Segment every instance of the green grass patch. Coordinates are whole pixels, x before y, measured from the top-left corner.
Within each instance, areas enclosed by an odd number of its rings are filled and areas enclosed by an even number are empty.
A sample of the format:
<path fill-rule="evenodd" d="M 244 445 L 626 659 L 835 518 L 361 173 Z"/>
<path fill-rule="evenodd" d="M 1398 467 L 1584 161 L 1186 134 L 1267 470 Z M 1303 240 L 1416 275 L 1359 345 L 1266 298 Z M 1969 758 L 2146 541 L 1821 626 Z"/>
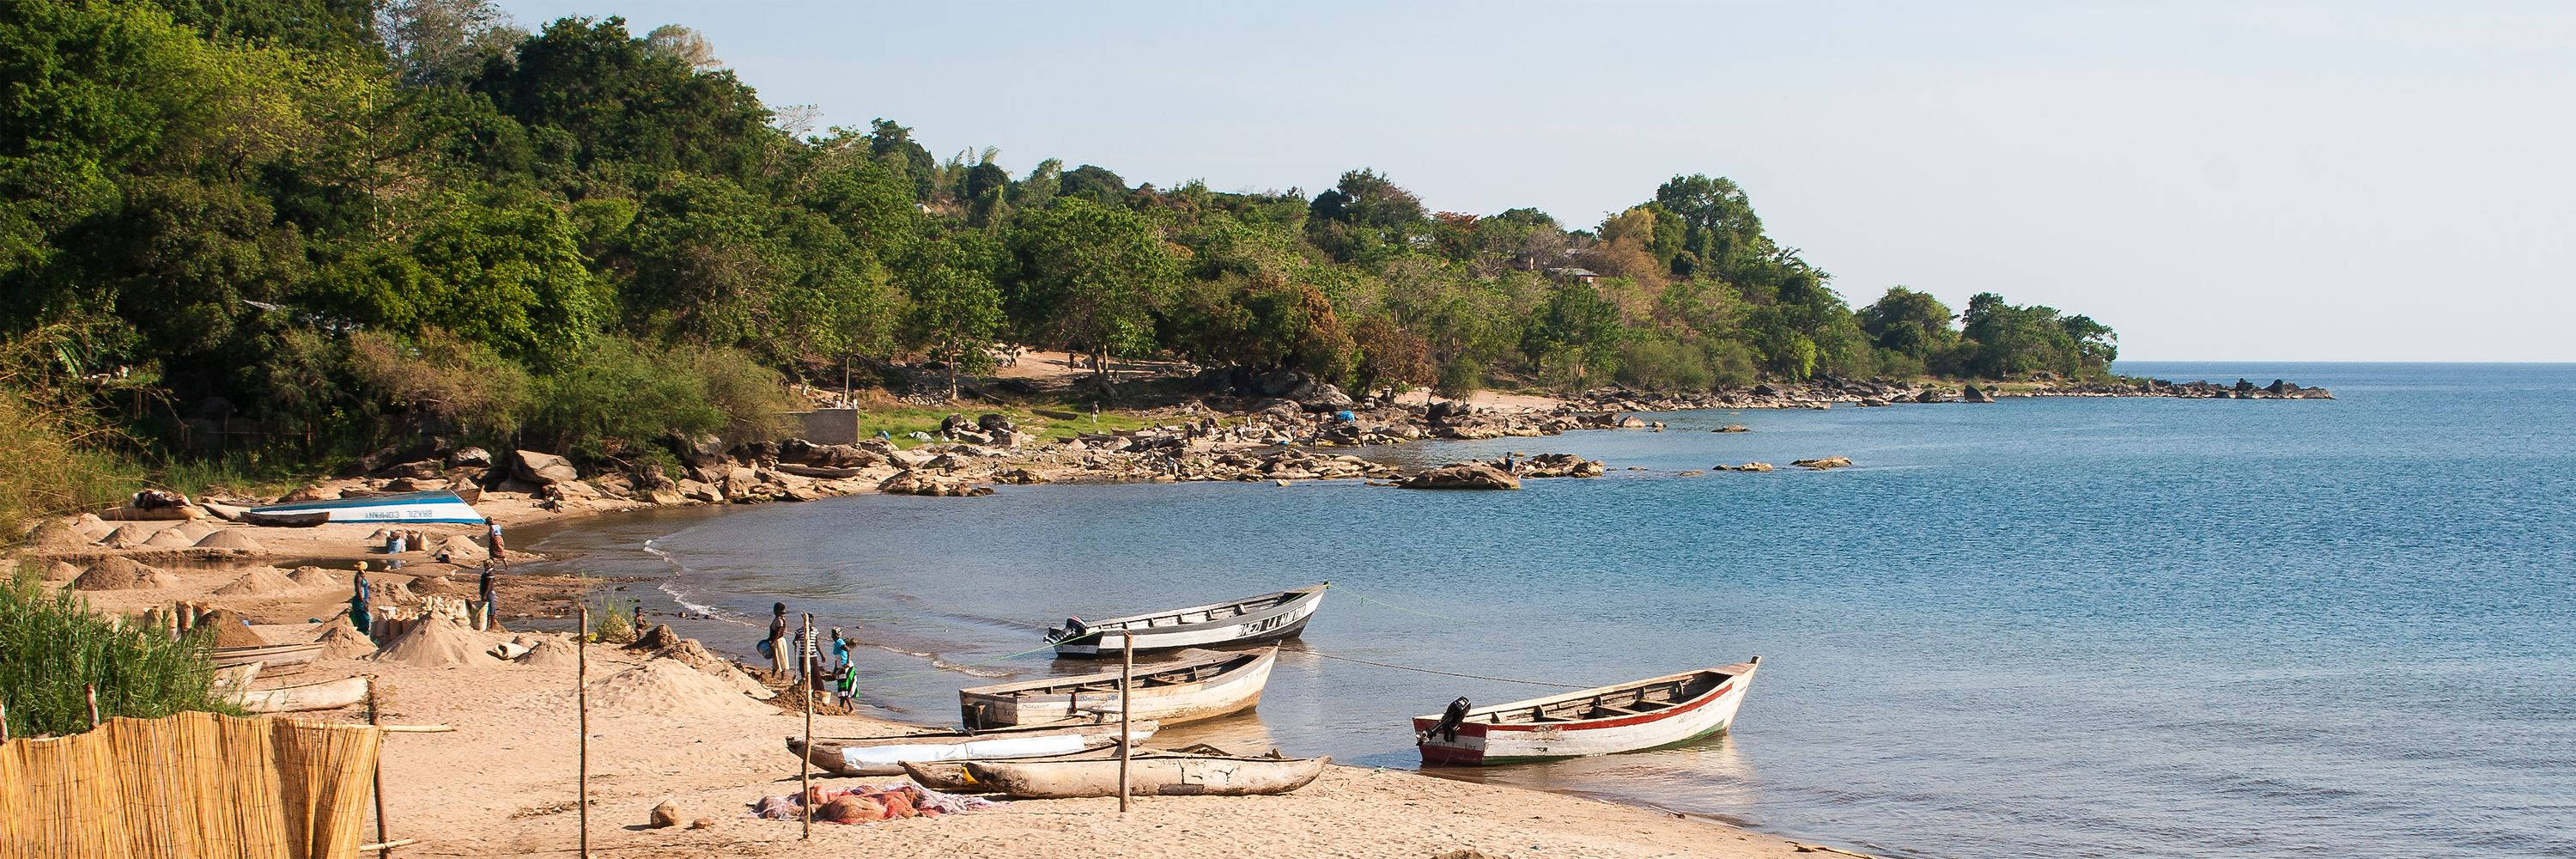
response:
<path fill-rule="evenodd" d="M 211 636 L 194 634 L 178 640 L 135 624 L 113 625 L 68 589 L 47 595 L 32 568 L 0 583 L 0 700 L 6 700 L 8 729 L 12 737 L 76 734 L 90 729 L 88 693 L 95 689 L 100 720 L 121 716 L 154 718 L 184 711 L 213 711 L 239 715 L 240 710 L 218 700 L 212 690 Z"/>

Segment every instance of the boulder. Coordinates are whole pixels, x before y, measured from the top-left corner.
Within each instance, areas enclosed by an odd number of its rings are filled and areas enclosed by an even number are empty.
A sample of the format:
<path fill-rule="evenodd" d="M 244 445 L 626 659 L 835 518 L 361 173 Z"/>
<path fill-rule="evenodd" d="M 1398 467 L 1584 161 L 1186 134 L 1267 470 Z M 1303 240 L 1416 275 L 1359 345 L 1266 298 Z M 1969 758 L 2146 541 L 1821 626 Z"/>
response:
<path fill-rule="evenodd" d="M 710 466 L 724 459 L 726 449 L 721 439 L 711 434 L 685 438 L 675 435 L 668 435 L 661 439 L 663 446 L 671 451 L 685 466 Z"/>
<path fill-rule="evenodd" d="M 1311 381 L 1291 391 L 1286 398 L 1298 403 L 1303 410 L 1311 412 L 1326 412 L 1350 409 L 1357 403 L 1335 384 Z"/>
<path fill-rule="evenodd" d="M 665 800 L 652 809 L 647 825 L 650 828 L 667 828 L 681 825 L 682 817 L 674 800 Z"/>
<path fill-rule="evenodd" d="M 1422 472 L 1397 483 L 1400 488 L 1435 489 L 1517 490 L 1522 487 L 1519 478 L 1494 466 L 1478 463 L 1459 463 Z"/>
<path fill-rule="evenodd" d="M 985 413 L 977 416 L 975 424 L 978 429 L 986 433 L 1014 432 L 1018 429 L 1015 424 L 999 413 Z"/>
<path fill-rule="evenodd" d="M 1719 433 L 1740 433 L 1749 432 L 1749 428 L 1740 424 L 1731 424 L 1712 430 L 1712 432 Z"/>
<path fill-rule="evenodd" d="M 1599 477 L 1607 471 L 1603 462 L 1584 459 L 1571 453 L 1551 453 L 1532 456 L 1520 462 L 1514 471 L 1521 476 L 1531 478 L 1580 477 Z"/>
<path fill-rule="evenodd" d="M 1962 401 L 1969 403 L 1991 403 L 1995 400 L 1989 393 L 1972 384 L 1964 386 L 1962 394 Z"/>
<path fill-rule="evenodd" d="M 1936 390 L 1926 390 L 1915 396 L 1914 401 L 1918 403 L 1939 403 L 1945 401 L 1945 395 Z"/>
<path fill-rule="evenodd" d="M 478 447 L 467 447 L 451 452 L 446 458 L 446 465 L 450 468 L 490 468 L 493 464 L 493 456 L 488 450 Z"/>
<path fill-rule="evenodd" d="M 1794 460 L 1791 465 L 1818 470 L 1824 470 L 1843 467 L 1848 467 L 1853 464 L 1851 460 L 1842 456 L 1833 456 L 1829 457 Z"/>
<path fill-rule="evenodd" d="M 545 487 L 577 480 L 580 475 L 567 458 L 556 455 L 518 449 L 513 455 L 511 476 L 520 481 L 540 487 Z"/>
<path fill-rule="evenodd" d="M 1774 470 L 1774 466 L 1768 463 L 1755 461 L 1751 461 L 1732 468 L 1731 470 L 1747 472 L 1768 472 Z M 1715 467 L 1723 469 L 1728 467 L 1721 465 Z"/>
<path fill-rule="evenodd" d="M 964 497 L 988 495 L 993 491 L 990 487 L 974 484 L 966 479 L 908 469 L 894 475 L 879 483 L 878 490 L 887 493 L 942 497 Z"/>

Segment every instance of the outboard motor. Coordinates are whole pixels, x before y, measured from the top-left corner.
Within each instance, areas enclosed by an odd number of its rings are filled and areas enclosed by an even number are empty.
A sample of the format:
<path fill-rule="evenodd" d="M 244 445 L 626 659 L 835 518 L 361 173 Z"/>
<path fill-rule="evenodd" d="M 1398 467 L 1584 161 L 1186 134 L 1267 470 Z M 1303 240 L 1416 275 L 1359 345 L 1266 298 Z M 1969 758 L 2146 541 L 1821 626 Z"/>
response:
<path fill-rule="evenodd" d="M 1445 741 L 1455 741 L 1458 729 L 1473 706 L 1467 697 L 1461 696 L 1449 704 L 1441 718 L 1430 730 L 1425 732 L 1420 739 L 1425 740 L 1436 735 Z"/>

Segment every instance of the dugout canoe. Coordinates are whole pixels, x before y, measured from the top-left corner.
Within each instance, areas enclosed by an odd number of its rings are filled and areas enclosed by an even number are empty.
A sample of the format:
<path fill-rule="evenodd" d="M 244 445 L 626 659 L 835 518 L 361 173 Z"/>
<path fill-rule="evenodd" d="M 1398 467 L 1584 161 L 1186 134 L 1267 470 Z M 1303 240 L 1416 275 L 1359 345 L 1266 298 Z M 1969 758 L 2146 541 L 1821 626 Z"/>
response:
<path fill-rule="evenodd" d="M 364 676 L 352 676 L 336 680 L 263 690 L 249 689 L 235 691 L 234 702 L 246 711 L 254 713 L 276 713 L 333 710 L 355 705 L 365 700 L 369 679 Z"/>
<path fill-rule="evenodd" d="M 1076 754 L 1116 748 L 1120 736 L 1119 725 L 1113 720 L 1097 724 L 1042 726 L 979 732 L 940 732 L 881 738 L 817 738 L 809 749 L 802 737 L 785 738 L 790 754 L 802 756 L 826 772 L 847 776 L 878 776 L 904 773 L 909 764 L 978 759 L 1008 759 Z M 1136 720 L 1129 734 L 1135 742 L 1148 738 L 1159 728 L 1154 720 Z"/>
<path fill-rule="evenodd" d="M 1131 718 L 1156 720 L 1165 727 L 1233 714 L 1256 707 L 1276 659 L 1276 646 L 1254 651 L 1227 652 L 1196 649 L 1180 651 L 1175 660 L 1135 665 Z M 962 723 L 971 730 L 1038 724 L 1117 713 L 1120 705 L 1119 670 L 1069 677 L 1054 677 L 960 689 Z"/>
<path fill-rule="evenodd" d="M 1130 762 L 1129 793 L 1141 796 L 1230 796 L 1283 794 L 1304 787 L 1318 777 L 1331 758 L 1287 759 L 1201 755 L 1159 754 Z M 1006 761 L 967 761 L 964 766 L 978 787 L 1020 799 L 1053 799 L 1115 796 L 1118 791 L 1120 762 L 1114 757 L 1096 760 Z"/>
<path fill-rule="evenodd" d="M 1747 662 L 1485 707 L 1469 707 L 1450 725 L 1447 713 L 1413 718 L 1421 759 L 1429 765 L 1479 765 L 1620 753 L 1674 745 L 1729 731 L 1758 667 L 1759 655 Z"/>
<path fill-rule="evenodd" d="M 216 648 L 212 657 L 214 667 L 220 669 L 261 662 L 260 676 L 273 676 L 294 673 L 302 670 L 320 656 L 322 645 L 318 642 L 307 643 L 223 648 Z"/>
<path fill-rule="evenodd" d="M 1296 638 L 1319 607 L 1329 582 L 1307 587 L 1223 602 L 1085 623 L 1084 633 L 1076 633 L 1064 627 L 1049 628 L 1047 635 L 1059 657 L 1082 658 L 1116 657 L 1131 645 L 1138 653 L 1247 644 Z"/>

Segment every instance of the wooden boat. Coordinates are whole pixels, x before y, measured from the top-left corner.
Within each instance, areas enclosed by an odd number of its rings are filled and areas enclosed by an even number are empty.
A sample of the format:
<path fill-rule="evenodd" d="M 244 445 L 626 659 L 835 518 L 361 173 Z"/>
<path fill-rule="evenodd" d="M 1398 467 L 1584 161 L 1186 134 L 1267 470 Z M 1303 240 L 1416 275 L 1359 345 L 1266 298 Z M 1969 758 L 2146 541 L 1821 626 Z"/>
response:
<path fill-rule="evenodd" d="M 1255 651 L 1225 652 L 1205 650 L 1183 650 L 1174 661 L 1136 665 L 1131 718 L 1158 720 L 1164 727 L 1237 713 L 1256 706 L 1275 661 L 1277 647 Z M 1045 723 L 1089 715 L 1117 713 L 1120 702 L 1118 670 L 1078 676 L 1045 678 L 959 690 L 962 717 L 969 730 Z"/>
<path fill-rule="evenodd" d="M 1760 656 L 1744 663 L 1662 676 L 1645 680 L 1466 710 L 1452 722 L 1451 713 L 1413 718 L 1421 757 L 1426 764 L 1481 765 L 1519 761 L 1601 755 L 1669 746 L 1728 731 L 1756 671 Z"/>
<path fill-rule="evenodd" d="M 254 508 L 244 513 L 244 522 L 298 526 L 326 523 L 484 523 L 486 519 L 454 491 L 431 491 L 281 504 Z M 316 513 L 321 517 L 319 521 L 312 520 Z"/>
<path fill-rule="evenodd" d="M 892 775 L 904 772 L 908 763 L 976 759 L 1003 759 L 1051 756 L 1116 748 L 1121 735 L 1118 724 L 1113 720 L 1095 724 L 1043 726 L 982 732 L 942 732 L 867 739 L 817 739 L 809 749 L 800 736 L 785 739 L 790 753 L 803 756 L 828 773 L 850 776 Z M 1135 720 L 1129 731 L 1136 742 L 1149 737 L 1159 728 L 1154 720 Z"/>
<path fill-rule="evenodd" d="M 1289 759 L 1173 754 L 1159 754 L 1130 761 L 1129 793 L 1144 796 L 1229 796 L 1282 794 L 1299 789 L 1317 778 L 1331 758 Z M 1043 761 L 970 761 L 963 764 L 977 786 L 1024 800 L 1114 796 L 1118 791 L 1120 762 L 1113 758 Z"/>
<path fill-rule="evenodd" d="M 224 648 L 217 648 L 213 654 L 213 664 L 217 669 L 233 667 L 255 662 L 263 664 L 259 672 L 265 677 L 294 673 L 302 670 L 319 657 L 323 646 L 317 642 L 310 643 Z"/>
<path fill-rule="evenodd" d="M 235 703 L 246 711 L 254 713 L 280 713 L 338 709 L 355 705 L 365 700 L 370 680 L 364 676 L 352 676 L 330 681 L 262 690 L 236 690 L 234 697 Z"/>
<path fill-rule="evenodd" d="M 1061 642 L 1054 648 L 1060 657 L 1086 658 L 1113 657 L 1130 646 L 1140 653 L 1195 647 L 1223 646 L 1296 638 L 1319 606 L 1329 583 L 1231 601 L 1086 623 L 1081 634 L 1061 627 L 1048 629 L 1048 640 Z"/>
<path fill-rule="evenodd" d="M 940 791 L 977 793 L 992 792 L 989 788 L 974 780 L 966 765 L 988 759 L 963 759 L 942 761 L 907 761 L 901 767 L 908 777 L 920 786 Z M 1232 756 L 1228 751 L 1205 744 L 1194 744 L 1176 749 L 1134 749 L 1131 759 L 1138 760 L 1156 756 L 1183 755 Z M 1037 762 L 1080 760 L 1116 760 L 1119 755 L 1118 746 L 1111 746 L 1058 755 L 1012 759 L 1016 761 Z"/>
<path fill-rule="evenodd" d="M 219 668 L 214 671 L 210 687 L 218 696 L 227 696 L 231 691 L 247 689 L 260 673 L 263 663 L 254 661 Z"/>

